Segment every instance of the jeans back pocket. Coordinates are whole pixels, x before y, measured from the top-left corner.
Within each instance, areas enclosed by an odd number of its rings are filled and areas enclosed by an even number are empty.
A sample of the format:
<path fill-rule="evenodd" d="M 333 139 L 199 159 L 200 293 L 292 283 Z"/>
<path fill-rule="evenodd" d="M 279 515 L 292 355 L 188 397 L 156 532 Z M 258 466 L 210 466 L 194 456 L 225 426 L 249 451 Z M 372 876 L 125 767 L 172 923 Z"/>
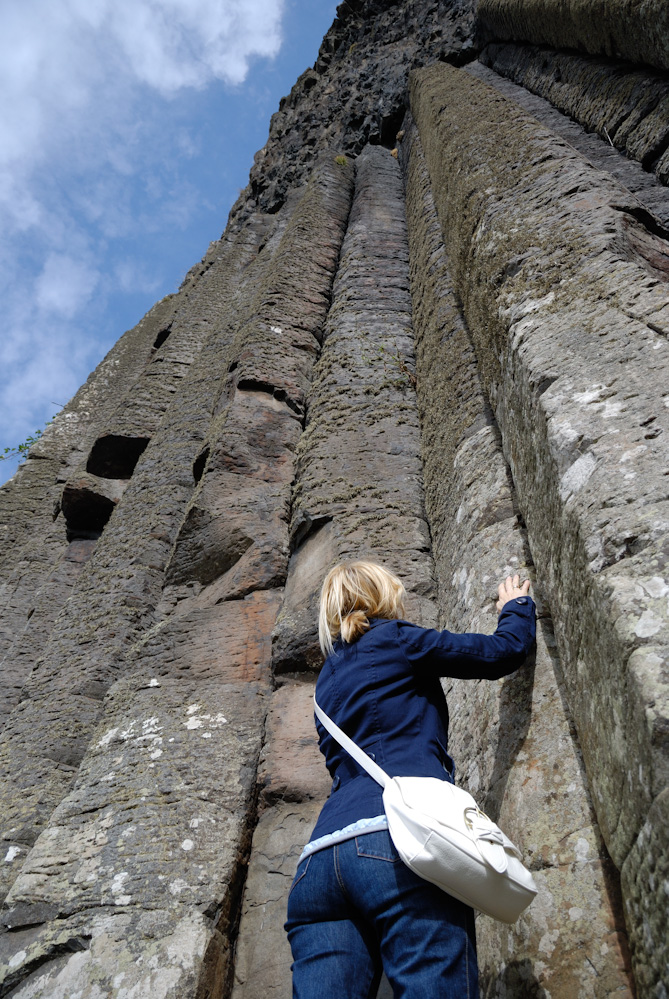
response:
<path fill-rule="evenodd" d="M 356 847 L 358 856 L 389 861 L 394 863 L 400 860 L 398 853 L 387 830 L 381 830 L 372 832 L 365 833 L 355 837 Z"/>

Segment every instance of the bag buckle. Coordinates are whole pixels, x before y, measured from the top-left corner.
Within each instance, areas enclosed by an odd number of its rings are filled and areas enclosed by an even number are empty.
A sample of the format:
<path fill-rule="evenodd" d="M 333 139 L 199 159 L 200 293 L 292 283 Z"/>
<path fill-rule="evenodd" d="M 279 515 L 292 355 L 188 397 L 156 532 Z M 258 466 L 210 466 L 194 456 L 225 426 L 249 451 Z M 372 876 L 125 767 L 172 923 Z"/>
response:
<path fill-rule="evenodd" d="M 474 821 L 468 813 L 472 812 L 478 818 L 482 818 L 489 823 L 493 821 L 476 805 L 472 806 L 468 806 L 464 811 L 464 819 L 467 827 L 472 833 L 474 830 Z"/>

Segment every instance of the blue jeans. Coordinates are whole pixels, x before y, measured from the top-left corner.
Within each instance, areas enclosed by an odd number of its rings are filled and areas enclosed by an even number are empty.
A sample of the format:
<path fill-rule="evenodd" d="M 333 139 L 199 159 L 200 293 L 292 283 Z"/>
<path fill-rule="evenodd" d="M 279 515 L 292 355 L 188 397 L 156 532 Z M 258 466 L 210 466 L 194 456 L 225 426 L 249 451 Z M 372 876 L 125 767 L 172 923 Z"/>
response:
<path fill-rule="evenodd" d="M 365 834 L 311 854 L 300 863 L 289 895 L 286 927 L 293 955 L 293 999 L 374 999 L 384 970 L 397 999 L 478 999 L 476 954 L 473 910 L 411 872 L 400 859 L 387 831 Z"/>

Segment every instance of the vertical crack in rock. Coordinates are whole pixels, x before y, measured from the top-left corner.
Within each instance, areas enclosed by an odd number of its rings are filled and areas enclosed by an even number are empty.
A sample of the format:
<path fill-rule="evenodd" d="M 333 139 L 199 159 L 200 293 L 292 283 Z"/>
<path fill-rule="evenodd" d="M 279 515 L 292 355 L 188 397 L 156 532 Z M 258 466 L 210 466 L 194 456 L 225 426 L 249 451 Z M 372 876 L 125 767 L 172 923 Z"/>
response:
<path fill-rule="evenodd" d="M 654 804 L 667 782 L 667 620 L 669 509 L 666 470 L 667 410 L 664 404 L 667 341 L 650 324 L 667 312 L 669 285 L 632 251 L 624 219 L 637 206 L 631 194 L 587 163 L 526 114 L 465 73 L 442 67 L 417 72 L 413 81 L 412 108 L 419 128 L 456 289 L 474 340 L 482 380 L 498 422 L 538 570 L 553 613 L 570 713 L 575 723 L 596 813 L 608 850 L 620 871 L 646 823 L 659 813 Z M 666 960 L 666 909 L 658 910 L 654 881 L 648 882 L 641 897 L 624 897 L 637 979 L 661 981 Z M 659 846 L 659 839 L 650 831 L 645 840 Z M 636 892 L 642 892 L 640 875 L 634 881 Z M 657 432 L 648 436 L 649 419 Z"/>
<path fill-rule="evenodd" d="M 559 680 L 561 672 L 550 620 L 543 612 L 540 618 L 535 662 L 520 672 L 497 684 L 445 681 L 451 715 L 450 749 L 459 767 L 460 779 L 521 848 L 540 888 L 537 899 L 514 927 L 503 927 L 482 916 L 476 923 L 483 990 L 490 997 L 546 989 L 551 995 L 607 997 L 613 994 L 632 996 L 625 932 L 616 874 L 603 848 Z M 494 602 L 496 582 L 509 572 L 533 573 L 526 535 L 520 524 L 514 492 L 496 424 L 480 382 L 474 350 L 457 301 L 418 135 L 407 126 L 401 150 L 406 176 L 418 385 L 427 508 L 433 540 L 442 621 L 451 629 L 491 632 L 495 626 Z"/>

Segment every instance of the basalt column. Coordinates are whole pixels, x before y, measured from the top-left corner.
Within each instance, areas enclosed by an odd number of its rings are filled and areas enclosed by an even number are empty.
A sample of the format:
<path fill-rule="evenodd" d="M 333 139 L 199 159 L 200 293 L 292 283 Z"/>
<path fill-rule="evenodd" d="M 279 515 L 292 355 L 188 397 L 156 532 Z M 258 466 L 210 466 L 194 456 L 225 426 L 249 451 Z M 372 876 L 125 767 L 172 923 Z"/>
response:
<path fill-rule="evenodd" d="M 20 690 L 34 665 L 37 653 L 48 636 L 57 614 L 64 604 L 81 567 L 87 559 L 99 530 L 92 525 L 88 530 L 79 532 L 74 546 L 70 547 L 61 507 L 64 484 L 82 462 L 118 405 L 119 398 L 127 398 L 152 358 L 153 345 L 162 330 L 169 328 L 178 306 L 191 298 L 191 287 L 157 304 L 136 328 L 125 334 L 31 450 L 30 457 L 0 494 L 0 518 L 2 535 L 0 605 L 0 725 L 16 703 Z M 109 500 L 107 516 L 114 504 Z"/>
<path fill-rule="evenodd" d="M 250 225 L 235 247 L 222 245 L 184 310 L 173 317 L 171 336 L 154 357 L 145 336 L 140 357 L 146 362 L 138 380 L 144 388 L 133 406 L 122 396 L 105 416 L 98 440 L 129 438 L 141 419 L 143 450 L 122 480 L 115 469 L 110 477 L 85 473 L 86 465 L 95 452 L 95 445 L 64 484 L 63 495 L 79 495 L 69 521 L 61 509 L 56 524 L 65 545 L 76 546 L 78 535 L 88 535 L 89 558 L 64 602 L 57 573 L 43 584 L 40 595 L 45 614 L 34 612 L 18 641 L 13 671 L 2 675 L 8 701 L 18 703 L 6 721 L 0 743 L 0 769 L 2 773 L 2 836 L 13 858 L 1 868 L 5 894 L 51 812 L 71 786 L 101 711 L 101 701 L 110 684 L 123 673 L 126 651 L 152 621 L 161 595 L 164 567 L 187 502 L 194 488 L 192 467 L 208 427 L 217 393 L 216 365 L 210 353 L 207 367 L 192 363 L 211 333 L 225 341 L 230 334 L 226 320 L 247 266 L 257 255 L 255 226 Z M 79 518 L 105 501 L 110 525 L 100 522 L 95 529 L 79 530 Z M 44 644 L 33 643 L 33 627 L 44 626 L 44 617 L 56 611 L 55 623 L 40 636 Z"/>
<path fill-rule="evenodd" d="M 420 143 L 415 127 L 409 120 L 400 149 L 406 175 L 418 385 L 427 509 L 433 541 L 441 623 L 450 629 L 490 632 L 495 628 L 494 597 L 497 580 L 515 572 L 532 577 L 539 611 L 536 655 L 531 663 L 514 675 L 497 683 L 446 681 L 451 715 L 450 749 L 458 765 L 458 778 L 519 846 L 540 890 L 537 898 L 512 928 L 479 915 L 477 929 L 482 990 L 485 997 L 528 996 L 545 989 L 554 998 L 632 996 L 618 878 L 602 844 L 584 777 L 581 758 L 564 701 L 559 660 L 541 578 L 535 579 L 527 536 L 510 472 L 502 453 L 500 432 L 480 380 L 472 340 L 459 308 Z"/>
<path fill-rule="evenodd" d="M 274 635 L 273 662 L 277 686 L 272 698 L 261 772 L 261 815 L 254 837 L 237 952 L 234 999 L 251 999 L 264 994 L 290 998 L 290 953 L 283 931 L 287 893 L 298 858 L 330 786 L 315 740 L 312 703 L 315 673 L 321 661 L 317 643 L 317 597 L 324 574 L 338 559 L 368 556 L 392 566 L 405 581 L 411 597 L 409 616 L 426 624 L 435 624 L 433 572 L 429 534 L 424 515 L 418 414 L 416 400 L 407 236 L 402 185 L 398 164 L 385 149 L 369 147 L 356 160 L 355 194 L 326 326 L 323 348 L 308 397 L 306 429 L 298 445 L 291 522 L 292 551 L 284 598 Z"/>
<path fill-rule="evenodd" d="M 667 897 L 662 887 L 667 871 L 667 699 L 666 666 L 669 635 L 666 612 L 668 512 L 667 475 L 666 336 L 669 294 L 666 278 L 669 247 L 661 228 L 631 194 L 516 106 L 464 72 L 438 66 L 415 74 L 411 106 L 417 121 L 453 279 L 474 344 L 481 381 L 495 415 L 541 585 L 553 617 L 568 711 L 575 725 L 593 805 L 608 852 L 620 872 L 637 987 L 641 995 L 658 995 L 667 974 Z"/>

